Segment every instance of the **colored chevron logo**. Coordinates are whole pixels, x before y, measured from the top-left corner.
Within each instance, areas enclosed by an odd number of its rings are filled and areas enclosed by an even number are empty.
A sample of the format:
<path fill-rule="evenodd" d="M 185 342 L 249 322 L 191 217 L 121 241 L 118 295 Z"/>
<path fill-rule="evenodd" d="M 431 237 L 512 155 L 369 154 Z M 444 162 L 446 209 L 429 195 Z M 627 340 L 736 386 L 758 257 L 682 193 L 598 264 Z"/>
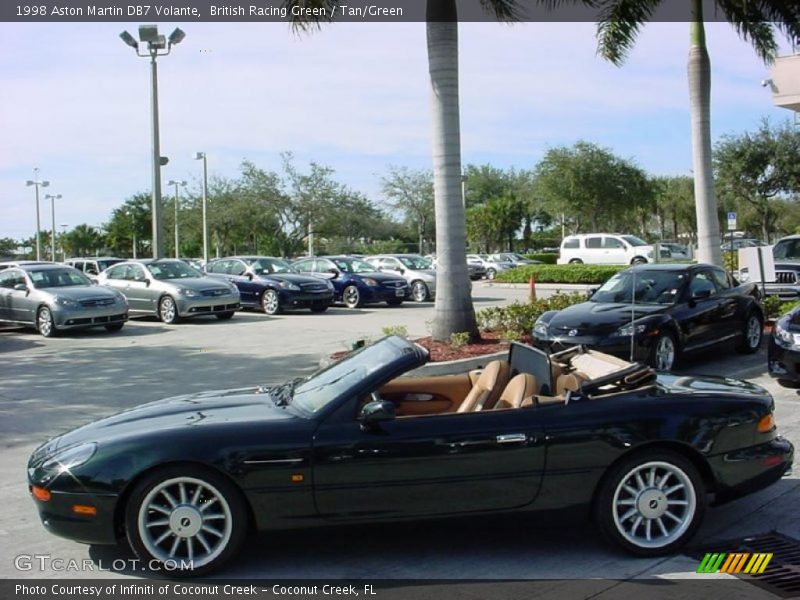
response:
<path fill-rule="evenodd" d="M 760 574 L 765 571 L 773 556 L 773 553 L 707 553 L 696 570 L 697 573 L 714 573 L 737 574 L 741 573 L 748 574 Z"/>

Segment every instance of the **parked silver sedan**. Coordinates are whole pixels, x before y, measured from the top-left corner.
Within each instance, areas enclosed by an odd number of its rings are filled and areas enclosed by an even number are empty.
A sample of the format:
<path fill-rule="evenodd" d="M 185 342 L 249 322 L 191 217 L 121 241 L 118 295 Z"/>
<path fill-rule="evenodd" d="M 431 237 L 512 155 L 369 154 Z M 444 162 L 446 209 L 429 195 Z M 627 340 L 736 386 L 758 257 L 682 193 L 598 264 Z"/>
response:
<path fill-rule="evenodd" d="M 167 324 L 175 323 L 184 318 L 213 314 L 220 319 L 229 319 L 240 306 L 240 293 L 233 284 L 206 276 L 183 261 L 176 259 L 148 259 L 120 263 L 105 270 L 98 277 L 99 285 L 113 288 L 121 292 L 127 298 L 132 316 L 154 315 Z"/>
<path fill-rule="evenodd" d="M 62 330 L 103 326 L 110 331 L 117 331 L 121 329 L 128 317 L 128 305 L 123 295 L 114 290 L 99 287 L 91 282 L 85 275 L 74 268 L 58 264 L 36 263 L 11 267 L 0 271 L 0 321 L 15 323 L 35 327 L 43 337 L 52 337 Z"/>
<path fill-rule="evenodd" d="M 411 254 L 393 254 L 385 255 L 368 256 L 365 260 L 374 266 L 380 271 L 401 276 L 409 283 L 412 298 L 418 302 L 433 300 L 436 293 L 436 274 L 432 261 L 419 255 Z"/>

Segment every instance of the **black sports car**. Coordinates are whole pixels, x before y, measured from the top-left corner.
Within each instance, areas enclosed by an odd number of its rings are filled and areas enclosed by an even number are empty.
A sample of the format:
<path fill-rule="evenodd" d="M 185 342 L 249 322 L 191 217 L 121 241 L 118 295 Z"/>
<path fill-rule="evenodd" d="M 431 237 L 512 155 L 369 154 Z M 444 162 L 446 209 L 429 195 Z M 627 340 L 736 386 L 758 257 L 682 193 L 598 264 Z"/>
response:
<path fill-rule="evenodd" d="M 44 524 L 53 533 L 86 543 L 113 544 L 126 537 L 144 564 L 166 563 L 173 574 L 191 576 L 214 570 L 233 555 L 249 531 L 349 521 L 356 522 L 507 511 L 529 511 L 586 506 L 606 536 L 635 555 L 652 556 L 676 551 L 699 527 L 710 494 L 717 504 L 772 484 L 792 466 L 793 445 L 776 434 L 771 394 L 751 383 L 715 377 L 676 377 L 579 347 L 551 355 L 531 347 L 513 343 L 507 359 L 489 362 L 483 370 L 443 376 L 400 377 L 428 360 L 427 350 L 394 335 L 356 352 L 312 376 L 275 386 L 193 394 L 145 404 L 54 438 L 33 452 L 28 465 L 29 485 Z"/>
<path fill-rule="evenodd" d="M 554 351 L 577 345 L 584 345 L 619 357 L 646 362 L 658 370 L 671 371 L 684 353 L 705 349 L 715 344 L 733 342 L 740 353 L 754 353 L 760 348 L 763 328 L 763 312 L 759 302 L 758 287 L 753 283 L 741 284 L 722 269 L 708 264 L 649 264 L 627 269 L 612 277 L 585 302 L 557 311 L 546 312 L 535 323 L 533 331 L 534 345 Z"/>
<path fill-rule="evenodd" d="M 771 376 L 777 379 L 780 385 L 791 388 L 800 388 L 800 306 L 784 315 L 775 322 L 768 346 L 768 369 Z"/>

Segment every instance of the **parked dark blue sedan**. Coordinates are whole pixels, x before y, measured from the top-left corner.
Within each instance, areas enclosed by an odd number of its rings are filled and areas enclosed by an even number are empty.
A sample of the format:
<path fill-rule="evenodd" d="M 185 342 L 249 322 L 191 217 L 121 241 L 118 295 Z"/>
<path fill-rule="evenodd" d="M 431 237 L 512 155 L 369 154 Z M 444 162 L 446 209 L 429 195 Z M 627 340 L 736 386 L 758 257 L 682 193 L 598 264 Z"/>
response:
<path fill-rule="evenodd" d="M 404 299 L 410 296 L 410 289 L 407 282 L 401 277 L 376 271 L 374 266 L 363 260 L 348 256 L 324 256 L 299 260 L 292 264 L 298 271 L 316 276 L 332 283 L 335 289 L 336 301 L 344 303 L 348 308 L 356 308 L 365 304 L 385 302 L 390 305 L 400 305 Z"/>
<path fill-rule="evenodd" d="M 206 267 L 206 272 L 209 276 L 228 280 L 237 286 L 240 293 L 242 306 L 263 309 L 266 314 L 274 315 L 290 308 L 308 308 L 313 312 L 324 312 L 332 304 L 334 297 L 334 287 L 330 282 L 299 273 L 287 262 L 279 258 L 252 256 L 237 256 L 212 261 Z"/>

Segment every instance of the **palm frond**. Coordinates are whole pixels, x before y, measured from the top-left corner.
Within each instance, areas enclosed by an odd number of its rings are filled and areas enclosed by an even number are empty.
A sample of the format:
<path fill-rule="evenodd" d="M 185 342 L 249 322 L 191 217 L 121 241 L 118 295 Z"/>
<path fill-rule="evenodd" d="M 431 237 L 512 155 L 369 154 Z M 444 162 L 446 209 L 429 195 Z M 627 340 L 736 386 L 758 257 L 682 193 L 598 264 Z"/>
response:
<path fill-rule="evenodd" d="M 750 43 L 759 57 L 766 63 L 771 63 L 779 49 L 775 37 L 775 30 L 770 21 L 776 18 L 779 23 L 784 18 L 792 18 L 792 12 L 797 12 L 797 8 L 786 6 L 790 4 L 780 0 L 717 0 L 717 5 L 723 12 L 727 21 L 732 25 L 742 39 Z M 794 19 L 795 27 L 797 22 L 796 15 Z"/>
<path fill-rule="evenodd" d="M 515 22 L 520 20 L 521 16 L 520 6 L 518 0 L 480 0 L 481 7 L 487 13 L 494 17 L 499 21 L 504 22 Z M 436 0 L 427 0 L 431 2 Z"/>
<path fill-rule="evenodd" d="M 286 9 L 288 18 L 294 31 L 303 33 L 320 28 L 322 23 L 328 23 L 332 21 L 335 7 L 339 5 L 339 0 L 284 0 L 280 6 Z M 297 6 L 303 9 L 302 14 L 308 16 L 295 16 L 291 10 Z M 318 12 L 322 14 L 314 14 Z"/>
<path fill-rule="evenodd" d="M 597 26 L 598 54 L 616 66 L 620 66 L 624 61 L 635 40 L 639 30 L 643 24 L 651 19 L 661 0 L 599 0 L 597 5 L 600 9 Z"/>

